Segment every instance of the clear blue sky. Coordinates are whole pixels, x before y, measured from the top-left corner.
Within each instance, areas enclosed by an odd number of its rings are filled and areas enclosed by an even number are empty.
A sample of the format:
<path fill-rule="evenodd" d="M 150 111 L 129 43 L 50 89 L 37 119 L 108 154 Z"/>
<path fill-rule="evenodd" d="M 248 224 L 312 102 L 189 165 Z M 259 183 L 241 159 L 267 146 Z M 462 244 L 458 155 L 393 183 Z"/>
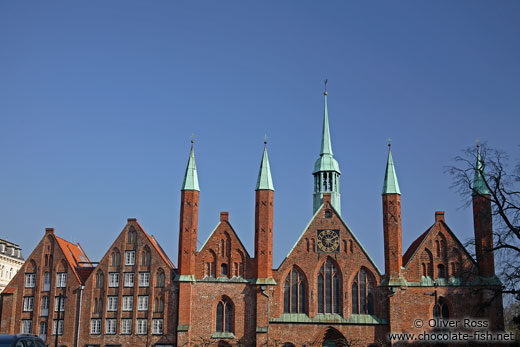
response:
<path fill-rule="evenodd" d="M 460 150 L 474 144 L 476 138 L 510 152 L 512 159 L 519 161 L 518 132 L 520 124 L 520 2 L 516 1 L 338 1 L 200 2 L 126 1 L 1 1 L 0 7 L 0 197 L 1 237 L 20 244 L 26 257 L 44 234 L 44 227 L 55 227 L 57 234 L 71 241 L 80 242 L 93 261 L 99 260 L 125 225 L 127 217 L 136 217 L 147 232 L 155 235 L 177 265 L 180 188 L 189 152 L 189 135 L 196 134 L 195 151 L 201 190 L 199 240 L 202 244 L 219 221 L 219 211 L 230 211 L 230 220 L 252 257 L 254 253 L 254 190 L 262 153 L 264 133 L 269 135 L 268 150 L 275 188 L 275 243 L 274 264 L 277 268 L 312 216 L 312 170 L 319 153 L 323 106 L 323 79 L 329 78 L 329 111 L 333 150 L 341 169 L 342 215 L 380 268 L 384 269 L 381 195 L 389 136 L 393 139 L 393 154 L 402 194 L 403 222 L 403 250 L 434 221 L 435 210 L 445 210 L 448 224 L 463 242 L 473 235 L 471 209 L 459 209 L 462 199 L 449 188 L 451 180 L 443 169 Z"/>

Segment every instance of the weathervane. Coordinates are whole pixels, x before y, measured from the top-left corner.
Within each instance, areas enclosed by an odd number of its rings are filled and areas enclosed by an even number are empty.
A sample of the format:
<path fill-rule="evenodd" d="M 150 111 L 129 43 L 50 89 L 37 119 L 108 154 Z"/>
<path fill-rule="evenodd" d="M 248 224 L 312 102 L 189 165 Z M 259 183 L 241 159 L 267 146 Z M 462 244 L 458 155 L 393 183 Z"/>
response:
<path fill-rule="evenodd" d="M 392 139 L 390 138 L 387 139 L 388 143 L 388 147 L 392 147 L 391 146 Z"/>
<path fill-rule="evenodd" d="M 324 82 L 324 90 L 325 88 L 324 92 L 324 95 L 327 95 L 327 87 L 328 79 L 325 79 Z"/>
<path fill-rule="evenodd" d="M 266 133 L 264 136 L 264 143 L 266 146 L 267 142 L 268 137 Z"/>
<path fill-rule="evenodd" d="M 195 135 L 192 133 L 191 137 L 190 135 L 191 141 L 191 143 L 195 143 L 194 142 Z"/>

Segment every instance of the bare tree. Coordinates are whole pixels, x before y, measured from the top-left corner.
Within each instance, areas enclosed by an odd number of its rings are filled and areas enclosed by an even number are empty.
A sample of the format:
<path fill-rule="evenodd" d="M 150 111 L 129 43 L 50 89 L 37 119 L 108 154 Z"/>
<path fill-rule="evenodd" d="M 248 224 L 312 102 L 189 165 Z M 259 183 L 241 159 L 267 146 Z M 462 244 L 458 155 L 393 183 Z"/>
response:
<path fill-rule="evenodd" d="M 497 261 L 497 273 L 503 284 L 503 293 L 513 295 L 515 300 L 520 300 L 520 164 L 511 166 L 509 158 L 506 152 L 482 145 L 464 150 L 462 154 L 454 158 L 456 164 L 447 168 L 453 179 L 452 187 L 462 196 L 466 207 L 471 206 L 472 195 L 478 193 L 474 188 L 474 176 L 479 174 L 490 195 L 483 195 L 489 198 L 492 207 L 494 247 L 492 249 L 495 253 Z M 475 244 L 473 239 L 471 244 Z"/>

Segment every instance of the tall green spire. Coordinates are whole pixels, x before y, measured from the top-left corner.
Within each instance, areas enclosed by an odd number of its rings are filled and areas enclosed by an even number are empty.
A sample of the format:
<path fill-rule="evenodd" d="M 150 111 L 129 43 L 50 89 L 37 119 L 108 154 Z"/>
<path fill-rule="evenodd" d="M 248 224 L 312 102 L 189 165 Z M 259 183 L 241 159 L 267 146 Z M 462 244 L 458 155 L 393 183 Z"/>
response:
<path fill-rule="evenodd" d="M 265 144 L 264 148 L 261 164 L 257 181 L 256 190 L 270 190 L 274 191 L 274 187 L 271 174 L 266 146 L 266 142 L 263 143 Z"/>
<path fill-rule="evenodd" d="M 199 187 L 197 171 L 195 161 L 193 143 L 193 139 L 192 141 L 191 150 L 184 178 L 183 184 L 181 190 L 191 190 L 200 191 Z"/>
<path fill-rule="evenodd" d="M 327 155 L 325 154 L 332 155 L 333 155 L 331 144 L 331 141 L 329 127 L 328 115 L 327 104 L 327 92 L 324 92 L 325 103 L 324 108 L 323 128 L 322 133 L 322 139 L 320 156 Z"/>
<path fill-rule="evenodd" d="M 475 172 L 474 176 L 473 191 L 472 195 L 489 195 L 490 192 L 485 182 L 484 163 L 481 157 L 480 151 L 480 147 L 481 146 L 477 145 L 477 160 Z"/>
<path fill-rule="evenodd" d="M 391 194 L 397 194 L 401 195 L 397 178 L 394 165 L 390 147 L 389 143 L 389 147 L 387 163 L 384 182 L 382 193 L 382 195 Z"/>
<path fill-rule="evenodd" d="M 327 93 L 326 88 L 327 80 L 325 80 L 325 87 L 324 96 L 325 102 L 320 156 L 315 162 L 313 174 L 314 178 L 313 213 L 314 213 L 323 205 L 323 194 L 331 194 L 331 205 L 334 207 L 338 214 L 341 214 L 341 205 L 339 181 L 339 177 L 341 173 L 338 162 L 334 159 L 332 150 L 327 107 Z"/>

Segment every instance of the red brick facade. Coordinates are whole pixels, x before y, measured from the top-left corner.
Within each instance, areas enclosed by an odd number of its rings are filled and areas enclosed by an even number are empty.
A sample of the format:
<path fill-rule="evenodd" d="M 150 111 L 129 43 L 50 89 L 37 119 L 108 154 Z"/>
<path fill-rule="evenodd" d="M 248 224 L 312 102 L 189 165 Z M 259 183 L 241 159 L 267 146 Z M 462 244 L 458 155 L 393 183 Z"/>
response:
<path fill-rule="evenodd" d="M 492 244 L 490 214 L 486 201 L 475 199 L 475 234 L 477 238 L 477 263 L 469 254 L 447 225 L 443 212 L 435 212 L 435 223 L 416 239 L 403 256 L 400 199 L 398 194 L 383 195 L 383 236 L 385 244 L 385 275 L 380 271 L 331 203 L 331 194 L 323 194 L 323 203 L 278 268 L 272 267 L 274 190 L 257 190 L 255 212 L 255 255 L 250 256 L 232 226 L 227 212 L 222 212 L 217 226 L 203 246 L 197 251 L 198 204 L 199 191 L 186 189 L 182 192 L 179 234 L 178 270 L 174 266 L 156 240 L 145 232 L 135 219 L 130 219 L 99 263 L 91 263 L 81 248 L 57 237 L 52 229 L 47 229 L 43 238 L 1 296 L 1 333 L 18 333 L 25 329 L 42 335 L 54 346 L 53 323 L 59 313 L 54 311 L 56 295 L 66 294 L 63 333 L 59 338 L 59 345 L 72 346 L 320 346 L 342 341 L 358 346 L 387 343 L 388 332 L 414 332 L 414 319 L 432 319 L 435 305 L 433 291 L 452 318 L 480 317 L 490 321 L 490 330 L 503 330 L 502 297 L 493 295 L 500 289 L 494 276 L 493 256 L 484 251 Z M 48 297 L 47 313 L 43 311 L 42 297 Z M 49 273 L 50 283 L 44 287 L 45 273 Z"/>

